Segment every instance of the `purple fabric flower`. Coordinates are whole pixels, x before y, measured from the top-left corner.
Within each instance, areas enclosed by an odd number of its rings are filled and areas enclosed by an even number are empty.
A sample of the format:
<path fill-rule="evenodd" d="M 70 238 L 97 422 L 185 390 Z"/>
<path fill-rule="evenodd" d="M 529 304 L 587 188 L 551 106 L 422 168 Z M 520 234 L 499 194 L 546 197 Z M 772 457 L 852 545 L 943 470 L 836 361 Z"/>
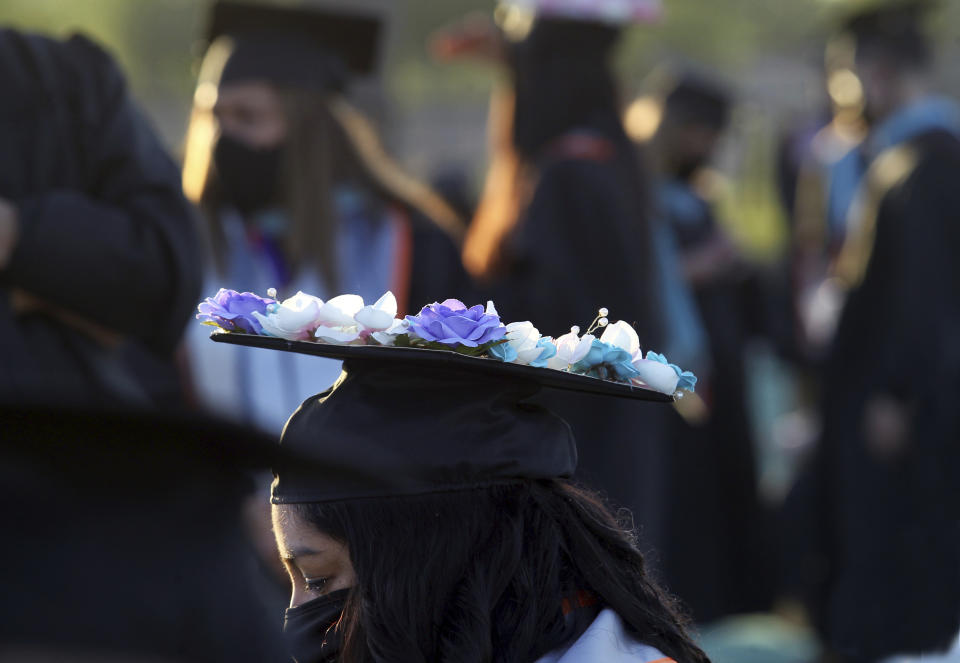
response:
<path fill-rule="evenodd" d="M 475 347 L 504 338 L 506 330 L 491 303 L 485 311 L 483 306 L 479 305 L 468 308 L 459 300 L 449 299 L 441 303 L 435 303 L 424 307 L 417 316 L 407 316 L 406 320 L 410 322 L 410 331 L 427 341 L 453 346 L 461 345 L 469 347 Z"/>
<path fill-rule="evenodd" d="M 220 289 L 214 297 L 208 298 L 198 306 L 198 313 L 196 318 L 205 324 L 216 326 L 226 331 L 253 334 L 260 334 L 262 330 L 261 324 L 253 316 L 254 311 L 264 315 L 268 305 L 276 302 L 272 299 L 265 299 L 249 292 L 240 293 L 234 290 Z"/>

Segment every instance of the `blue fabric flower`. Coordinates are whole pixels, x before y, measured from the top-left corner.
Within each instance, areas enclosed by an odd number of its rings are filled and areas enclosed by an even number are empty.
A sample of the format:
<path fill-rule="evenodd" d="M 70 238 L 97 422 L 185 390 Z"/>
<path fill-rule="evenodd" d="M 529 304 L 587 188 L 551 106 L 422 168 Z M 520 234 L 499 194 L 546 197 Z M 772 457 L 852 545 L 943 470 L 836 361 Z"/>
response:
<path fill-rule="evenodd" d="M 506 363 L 510 363 L 516 361 L 518 354 L 516 349 L 508 342 L 503 342 L 492 346 L 487 349 L 487 355 Z"/>
<path fill-rule="evenodd" d="M 547 366 L 548 360 L 557 355 L 557 348 L 551 341 L 549 338 L 542 337 L 537 343 L 537 347 L 542 350 L 539 356 L 534 361 L 530 362 L 530 365 L 538 368 L 543 368 Z"/>
<path fill-rule="evenodd" d="M 249 292 L 240 293 L 234 290 L 220 289 L 214 297 L 208 298 L 197 307 L 199 312 L 195 317 L 205 324 L 219 327 L 226 331 L 253 334 L 259 334 L 263 331 L 260 322 L 254 317 L 253 313 L 266 314 L 268 305 L 276 303 L 274 299 L 265 299 Z"/>
<path fill-rule="evenodd" d="M 460 345 L 473 348 L 504 338 L 506 330 L 501 324 L 500 318 L 490 306 L 485 313 L 484 306 L 478 305 L 468 308 L 459 300 L 449 299 L 441 303 L 434 303 L 423 308 L 418 315 L 405 317 L 410 324 L 410 331 L 426 341 L 452 346 Z"/>
<path fill-rule="evenodd" d="M 694 393 L 697 378 L 691 371 L 684 371 L 676 365 L 669 363 L 664 355 L 649 350 L 646 358 L 667 365 L 675 371 L 679 379 L 677 386 L 677 390 L 686 390 Z"/>
<path fill-rule="evenodd" d="M 587 354 L 582 359 L 571 366 L 571 372 L 586 375 L 592 377 L 623 382 L 628 382 L 640 374 L 632 364 L 632 356 L 628 351 L 596 339 L 594 339 Z"/>
<path fill-rule="evenodd" d="M 536 343 L 534 347 L 539 350 L 539 354 L 528 365 L 539 368 L 543 368 L 547 366 L 548 360 L 556 355 L 557 349 L 555 345 L 551 342 L 549 338 L 541 337 Z M 487 350 L 487 354 L 491 357 L 507 363 L 517 362 L 519 354 L 514 344 L 509 342 L 503 342 L 492 346 Z"/>

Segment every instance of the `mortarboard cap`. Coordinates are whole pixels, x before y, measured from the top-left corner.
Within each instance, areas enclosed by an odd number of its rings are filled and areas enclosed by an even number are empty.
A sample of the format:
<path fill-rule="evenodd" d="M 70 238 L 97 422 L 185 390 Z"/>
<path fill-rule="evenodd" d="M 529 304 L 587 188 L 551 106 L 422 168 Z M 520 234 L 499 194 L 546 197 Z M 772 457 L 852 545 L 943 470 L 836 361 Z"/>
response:
<path fill-rule="evenodd" d="M 912 14 L 916 16 L 934 8 L 939 4 L 939 0 L 818 0 L 821 17 L 828 23 L 842 29 L 846 29 L 854 22 L 872 17 L 894 14 L 908 15 Z"/>
<path fill-rule="evenodd" d="M 276 465 L 272 499 L 276 503 L 317 502 L 435 492 L 520 479 L 542 479 L 571 477 L 577 465 L 576 443 L 568 424 L 559 416 L 527 401 L 545 388 L 649 401 L 670 402 L 673 398 L 652 390 L 582 375 L 467 356 L 450 351 L 419 348 L 332 345 L 234 333 L 214 333 L 215 341 L 343 359 L 343 374 L 330 390 L 306 400 L 288 421 L 280 441 L 287 457 Z M 351 469 L 350 475 L 327 472 L 320 478 L 314 469 L 335 465 Z"/>
<path fill-rule="evenodd" d="M 207 36 L 210 42 L 224 36 L 234 40 L 234 48 L 224 68 L 220 82 L 259 79 L 290 86 L 325 89 L 341 89 L 349 75 L 366 75 L 374 73 L 379 65 L 383 21 L 380 15 L 330 7 L 283 7 L 244 2 L 220 1 L 212 7 Z"/>
<path fill-rule="evenodd" d="M 390 292 L 368 307 L 357 295 L 341 295 L 325 302 L 302 292 L 282 302 L 254 295 L 224 289 L 198 306 L 200 322 L 222 329 L 210 337 L 218 342 L 342 360 L 343 373 L 330 390 L 307 399 L 287 422 L 280 442 L 285 455 L 274 468 L 273 502 L 278 503 L 308 503 L 441 492 L 494 483 L 570 477 L 576 468 L 577 448 L 570 427 L 561 417 L 529 401 L 544 387 L 648 401 L 670 402 L 683 391 L 693 391 L 697 379 L 654 352 L 641 355 L 638 336 L 627 322 L 609 323 L 604 307 L 582 337 L 578 326 L 559 338 L 543 337 L 530 321 L 503 324 L 492 302 L 471 307 L 453 299 L 423 307 L 419 314 L 398 321 L 396 300 Z M 335 467 L 346 471 L 317 473 L 314 468 Z"/>

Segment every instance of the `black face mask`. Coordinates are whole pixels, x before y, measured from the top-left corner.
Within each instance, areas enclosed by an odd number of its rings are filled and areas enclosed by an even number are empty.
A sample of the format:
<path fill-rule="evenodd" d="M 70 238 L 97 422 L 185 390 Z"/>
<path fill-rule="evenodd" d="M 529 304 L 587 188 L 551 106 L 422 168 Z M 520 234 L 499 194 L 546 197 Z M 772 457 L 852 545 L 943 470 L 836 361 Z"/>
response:
<path fill-rule="evenodd" d="M 350 588 L 335 591 L 296 607 L 286 609 L 283 629 L 292 656 L 296 663 L 324 663 L 336 661 L 342 642 L 342 629 L 332 629 L 333 625 L 340 619 Z"/>
<path fill-rule="evenodd" d="M 256 149 L 242 141 L 222 133 L 216 143 L 213 153 L 213 159 L 225 202 L 231 204 L 241 213 L 246 214 L 270 207 L 279 202 L 280 179 L 283 145 L 265 149 Z"/>

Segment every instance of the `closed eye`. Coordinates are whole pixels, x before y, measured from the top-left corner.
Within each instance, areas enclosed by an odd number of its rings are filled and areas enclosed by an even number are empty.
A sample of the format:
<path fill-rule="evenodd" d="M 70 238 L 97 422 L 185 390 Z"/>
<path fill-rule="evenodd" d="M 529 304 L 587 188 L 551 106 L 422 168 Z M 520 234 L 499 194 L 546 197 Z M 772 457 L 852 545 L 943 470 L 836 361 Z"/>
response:
<path fill-rule="evenodd" d="M 307 591 L 322 592 L 330 578 L 324 577 L 319 577 L 317 578 L 304 578 L 304 580 Z"/>

